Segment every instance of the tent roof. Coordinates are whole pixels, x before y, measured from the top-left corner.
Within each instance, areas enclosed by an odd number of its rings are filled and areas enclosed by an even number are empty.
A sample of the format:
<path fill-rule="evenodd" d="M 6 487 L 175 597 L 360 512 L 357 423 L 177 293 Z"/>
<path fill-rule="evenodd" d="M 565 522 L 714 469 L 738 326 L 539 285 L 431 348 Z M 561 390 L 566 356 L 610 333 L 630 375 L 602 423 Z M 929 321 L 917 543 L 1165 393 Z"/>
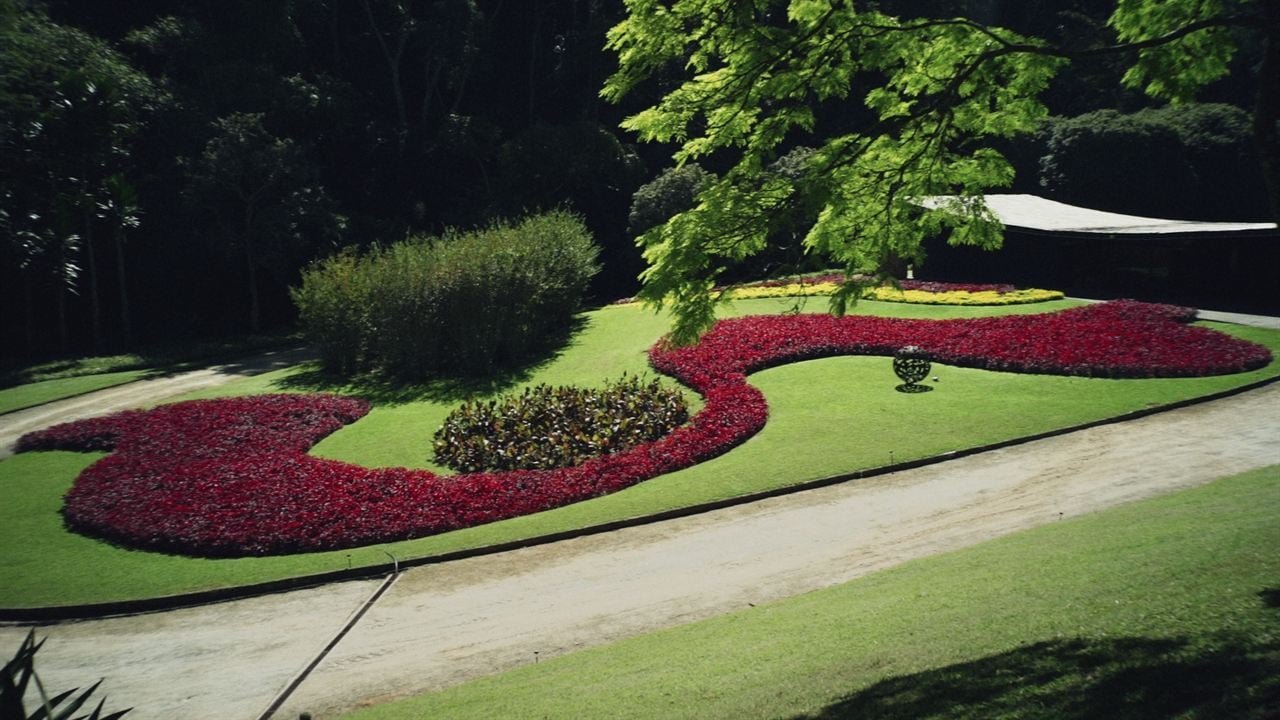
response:
<path fill-rule="evenodd" d="M 1006 227 L 1048 233 L 1102 235 L 1153 235 L 1227 233 L 1251 233 L 1277 230 L 1277 223 L 1235 222 L 1206 222 L 1151 218 L 1095 210 L 1071 205 L 1028 194 L 990 194 L 985 196 L 986 204 Z M 933 208 L 940 207 L 955 196 L 936 196 L 923 199 L 922 205 Z"/>

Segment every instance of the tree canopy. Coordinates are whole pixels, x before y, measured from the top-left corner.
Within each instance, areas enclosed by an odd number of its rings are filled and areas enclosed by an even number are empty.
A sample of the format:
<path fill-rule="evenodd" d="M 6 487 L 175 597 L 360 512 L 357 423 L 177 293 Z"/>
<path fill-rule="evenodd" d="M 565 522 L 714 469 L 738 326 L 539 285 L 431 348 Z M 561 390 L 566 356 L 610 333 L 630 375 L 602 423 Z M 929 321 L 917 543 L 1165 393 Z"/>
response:
<path fill-rule="evenodd" d="M 983 192 L 1012 183 L 1012 166 L 994 147 L 1000 140 L 1031 131 L 1048 112 L 1040 97 L 1053 78 L 1073 60 L 1127 52 L 1133 61 L 1123 83 L 1176 103 L 1190 99 L 1196 90 L 1228 73 L 1239 32 L 1255 33 L 1267 44 L 1254 128 L 1275 199 L 1277 186 L 1277 106 L 1280 96 L 1265 67 L 1278 68 L 1280 3 L 1273 0 L 1120 0 L 1108 21 L 1112 32 L 1088 45 L 1065 47 L 1046 39 L 964 17 L 925 14 L 924 4 L 902 3 L 916 14 L 893 14 L 891 4 L 840 0 L 626 0 L 628 16 L 610 31 L 607 46 L 618 54 L 619 68 L 604 86 L 603 96 L 616 103 L 656 77 L 669 79 L 672 68 L 685 76 L 652 106 L 627 118 L 621 125 L 646 141 L 675 144 L 674 162 L 721 163 L 729 168 L 701 188 L 696 205 L 639 237 L 647 263 L 640 297 L 654 305 L 670 304 L 675 314 L 671 337 L 689 343 L 714 322 L 714 287 L 721 272 L 768 247 L 774 218 L 805 209 L 813 222 L 802 241 L 805 251 L 827 257 L 853 277 L 857 273 L 882 274 L 897 261 L 921 262 L 923 239 L 947 231 L 950 243 L 995 248 L 1001 243 L 1001 227 L 982 201 Z M 770 165 L 798 144 L 812 147 L 798 171 L 780 173 Z M 862 289 L 853 279 L 832 300 L 832 310 L 841 314 Z M 920 197 L 952 195 L 957 200 L 938 210 L 920 207 Z M 859 103 L 857 122 L 825 123 L 835 106 L 846 119 L 853 103 Z"/>

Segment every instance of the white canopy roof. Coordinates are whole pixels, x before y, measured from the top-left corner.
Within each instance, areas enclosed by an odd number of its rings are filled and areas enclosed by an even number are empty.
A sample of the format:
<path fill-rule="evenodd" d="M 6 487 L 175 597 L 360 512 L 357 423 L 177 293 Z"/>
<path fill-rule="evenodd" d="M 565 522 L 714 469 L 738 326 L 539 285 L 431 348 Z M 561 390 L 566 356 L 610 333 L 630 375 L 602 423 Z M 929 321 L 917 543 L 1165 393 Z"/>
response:
<path fill-rule="evenodd" d="M 1235 222 L 1206 222 L 1151 218 L 1095 210 L 1071 205 L 1028 194 L 990 194 L 985 196 L 986 204 L 1006 227 L 1046 232 L 1112 235 L 1139 235 L 1193 233 L 1243 232 L 1277 230 L 1277 223 Z M 924 199 L 921 204 L 927 207 L 936 208 L 945 206 L 955 196 L 937 196 Z"/>

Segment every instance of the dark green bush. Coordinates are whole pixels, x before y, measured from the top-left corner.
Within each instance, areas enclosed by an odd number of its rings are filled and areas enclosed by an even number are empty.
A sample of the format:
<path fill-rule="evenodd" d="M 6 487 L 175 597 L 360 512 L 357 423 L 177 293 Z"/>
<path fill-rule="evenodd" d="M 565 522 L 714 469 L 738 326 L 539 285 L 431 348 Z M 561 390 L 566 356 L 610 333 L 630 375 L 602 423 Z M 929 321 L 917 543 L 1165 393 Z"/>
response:
<path fill-rule="evenodd" d="M 628 220 L 628 231 L 634 238 L 656 226 L 664 223 L 673 216 L 694 207 L 698 192 L 715 177 L 694 163 L 689 163 L 680 167 L 667 169 L 653 180 L 641 186 L 633 195 Z"/>
<path fill-rule="evenodd" d="M 1106 210 L 1176 218 L 1215 220 L 1264 219 L 1269 215 L 1264 183 L 1247 112 L 1225 104 L 1189 104 L 1123 114 L 1113 110 L 1101 110 L 1071 118 L 1048 118 L 1040 135 L 1043 147 L 1039 170 L 1040 185 L 1053 199 Z"/>
<path fill-rule="evenodd" d="M 294 293 L 304 328 L 313 342 L 320 346 L 326 367 L 339 372 L 380 367 L 402 377 L 417 379 L 434 374 L 475 375 L 524 361 L 547 345 L 551 338 L 568 326 L 596 269 L 596 247 L 580 219 L 567 213 L 554 212 L 528 218 L 515 225 L 499 224 L 483 230 L 431 238 L 414 238 L 361 256 L 340 255 L 317 264 L 305 271 L 302 284 Z"/>
<path fill-rule="evenodd" d="M 318 348 L 325 366 L 339 372 L 350 372 L 356 368 L 364 354 L 364 345 L 369 336 L 370 280 L 371 261 L 348 251 L 313 265 L 304 271 L 302 286 L 290 290 L 308 340 Z"/>
<path fill-rule="evenodd" d="M 435 435 L 434 449 L 436 461 L 462 472 L 555 468 L 576 465 L 596 456 L 612 453 L 662 437 L 687 420 L 687 407 L 680 391 L 665 388 L 655 379 L 645 384 L 639 377 L 625 377 L 600 389 L 541 385 L 495 400 L 471 400 L 451 412 Z"/>

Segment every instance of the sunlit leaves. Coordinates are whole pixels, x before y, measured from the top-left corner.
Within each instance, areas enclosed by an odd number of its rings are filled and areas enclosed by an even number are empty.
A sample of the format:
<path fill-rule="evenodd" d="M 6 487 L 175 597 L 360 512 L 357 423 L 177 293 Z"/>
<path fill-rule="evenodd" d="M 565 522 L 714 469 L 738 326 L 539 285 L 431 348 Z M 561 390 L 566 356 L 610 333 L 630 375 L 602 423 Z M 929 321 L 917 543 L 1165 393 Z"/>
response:
<path fill-rule="evenodd" d="M 630 0 L 628 18 L 609 34 L 609 47 L 619 53 L 620 69 L 606 84 L 603 96 L 615 101 L 657 72 L 683 69 L 688 79 L 622 125 L 644 140 L 676 143 L 676 163 L 711 157 L 734 165 L 718 182 L 703 187 L 697 206 L 640 238 L 650 264 L 641 298 L 675 309 L 674 339 L 689 343 L 712 322 L 711 279 L 727 265 L 767 246 L 772 217 L 803 207 L 813 218 L 804 246 L 850 272 L 878 273 L 896 260 L 919 260 L 923 238 L 950 231 L 950 242 L 993 248 L 1000 245 L 1002 229 L 980 201 L 981 194 L 1012 182 L 1012 167 L 989 147 L 992 140 L 1030 131 L 1047 112 L 1038 97 L 1075 51 L 962 18 L 897 18 L 851 0 L 676 0 L 669 2 Z M 1214 23 L 1249 3 L 1230 0 L 1122 0 L 1111 22 L 1123 42 L 1149 42 L 1127 80 L 1154 95 L 1178 99 L 1224 73 L 1233 48 Z M 850 130 L 823 128 L 821 107 L 832 102 L 860 103 L 871 117 Z M 769 173 L 770 164 L 794 145 L 814 147 L 805 171 L 780 180 Z M 970 197 L 955 213 L 919 208 L 919 199 L 936 195 Z M 838 312 L 857 299 L 859 287 L 851 282 L 832 302 Z"/>
<path fill-rule="evenodd" d="M 1213 27 L 1186 35 L 1176 41 L 1142 50 L 1135 65 L 1125 74 L 1124 81 L 1128 86 L 1142 89 L 1150 95 L 1178 102 L 1189 101 L 1200 87 L 1227 74 L 1236 47 L 1225 27 Z M 1116 11 L 1108 21 L 1123 42 L 1137 42 L 1166 36 L 1199 22 L 1221 17 L 1227 14 L 1227 5 L 1237 6 L 1252 4 L 1215 0 L 1179 0 L 1175 2 L 1152 2 L 1148 0 L 1119 0 Z"/>
<path fill-rule="evenodd" d="M 919 259 L 919 246 L 925 235 L 956 227 L 958 240 L 985 246 L 997 245 L 1000 231 L 988 214 L 951 215 L 920 209 L 917 199 L 936 194 L 973 195 L 1011 182 L 1011 169 L 980 140 L 1029 130 L 1046 111 L 1035 98 L 1063 62 L 1055 57 L 1011 52 L 1010 47 L 1032 43 L 1010 32 L 953 20 L 905 21 L 846 2 L 799 0 L 793 2 L 681 0 L 673 3 L 629 2 L 629 17 L 609 34 L 610 47 L 619 52 L 620 69 L 605 87 L 604 96 L 615 100 L 659 69 L 682 65 L 690 76 L 656 104 L 622 123 L 644 140 L 677 143 L 676 163 L 708 157 L 733 158 L 734 166 L 717 182 L 703 186 L 696 206 L 639 238 L 649 265 L 640 297 L 655 305 L 670 304 L 675 309 L 674 340 L 689 343 L 714 319 L 713 278 L 726 267 L 766 248 L 774 217 L 804 207 L 813 217 L 804 245 L 808 251 L 823 254 L 849 271 L 875 272 L 893 258 Z M 860 102 L 879 120 L 861 132 L 824 136 L 817 107 L 831 101 Z M 768 168 L 798 140 L 816 149 L 785 177 Z M 854 283 L 836 296 L 832 307 L 840 311 L 861 292 Z"/>

